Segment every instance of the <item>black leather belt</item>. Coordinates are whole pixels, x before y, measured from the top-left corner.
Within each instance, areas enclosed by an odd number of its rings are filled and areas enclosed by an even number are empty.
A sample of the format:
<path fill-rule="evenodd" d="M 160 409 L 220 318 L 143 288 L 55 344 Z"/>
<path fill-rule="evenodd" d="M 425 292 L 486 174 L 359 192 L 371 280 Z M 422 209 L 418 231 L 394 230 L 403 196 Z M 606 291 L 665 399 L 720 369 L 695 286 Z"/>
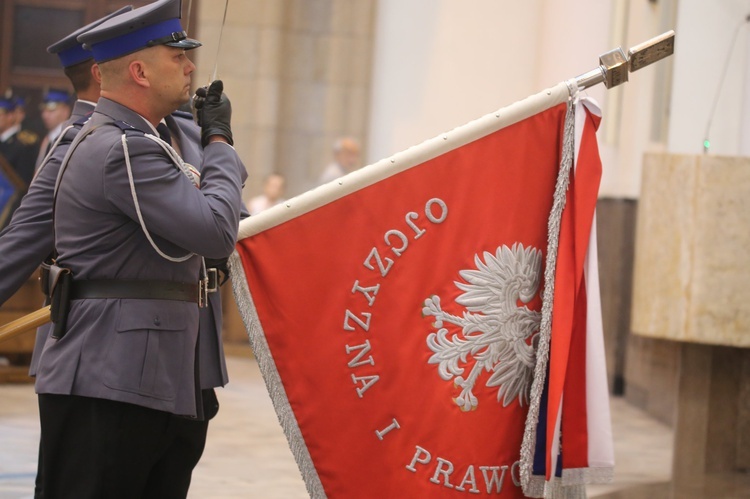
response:
<path fill-rule="evenodd" d="M 153 280 L 133 280 L 107 279 L 105 280 L 73 280 L 71 290 L 71 300 L 84 299 L 154 299 L 183 301 L 201 303 L 200 290 L 199 284 L 180 282 Z"/>

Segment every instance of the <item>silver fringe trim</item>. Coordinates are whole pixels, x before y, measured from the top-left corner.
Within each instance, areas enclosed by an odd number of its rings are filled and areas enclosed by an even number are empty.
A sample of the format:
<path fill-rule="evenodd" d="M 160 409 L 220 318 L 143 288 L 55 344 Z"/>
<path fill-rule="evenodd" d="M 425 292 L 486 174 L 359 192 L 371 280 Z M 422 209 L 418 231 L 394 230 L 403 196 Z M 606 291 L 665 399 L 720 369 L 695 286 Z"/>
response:
<path fill-rule="evenodd" d="M 562 213 L 564 210 L 575 148 L 575 101 L 572 97 L 568 102 L 565 119 L 562 156 L 555 188 L 552 207 L 548 221 L 548 245 L 545 266 L 542 314 L 533 383 L 531 390 L 530 402 L 520 454 L 521 460 L 520 472 L 524 495 L 531 497 L 552 497 L 560 499 L 576 498 L 580 496 L 569 496 L 547 495 L 546 486 L 540 487 L 532 473 L 533 462 L 536 439 L 536 428 L 539 418 L 540 405 L 548 363 L 556 266 Z"/>
<path fill-rule="evenodd" d="M 557 481 L 547 482 L 545 487 L 544 496 L 545 498 L 566 499 L 587 499 L 585 484 L 579 484 L 567 486 Z"/>
<path fill-rule="evenodd" d="M 523 482 L 523 491 L 525 496 L 535 498 L 540 498 L 544 497 L 545 491 L 546 481 L 544 476 L 531 476 L 528 482 Z"/>
<path fill-rule="evenodd" d="M 247 282 L 241 260 L 236 250 L 229 259 L 229 268 L 235 299 L 248 334 L 250 343 L 256 357 L 261 372 L 278 418 L 300 471 L 310 497 L 314 499 L 325 499 L 326 495 L 321 482 L 303 438 L 294 414 L 290 405 L 263 331 Z"/>
<path fill-rule="evenodd" d="M 531 481 L 529 490 L 533 492 L 533 496 L 528 495 L 524 489 L 524 493 L 529 497 L 539 497 L 559 499 L 586 499 L 586 485 L 581 483 L 577 484 L 565 485 L 558 477 L 547 483 L 543 476 L 534 476 Z"/>
<path fill-rule="evenodd" d="M 575 484 L 593 484 L 608 483 L 612 481 L 614 477 L 614 469 L 610 466 L 604 467 L 594 467 L 571 469 L 563 470 L 562 477 L 562 485 L 567 486 Z"/>
<path fill-rule="evenodd" d="M 594 467 L 563 470 L 563 474 L 562 479 L 555 477 L 551 483 L 547 483 L 544 476 L 532 476 L 527 488 L 524 488 L 525 495 L 532 497 L 553 497 L 556 499 L 565 499 L 571 488 L 580 487 L 585 487 L 585 484 L 608 483 L 612 481 L 614 476 L 614 469 L 610 466 L 605 467 Z M 571 496 L 585 498 L 585 494 L 578 496 Z"/>

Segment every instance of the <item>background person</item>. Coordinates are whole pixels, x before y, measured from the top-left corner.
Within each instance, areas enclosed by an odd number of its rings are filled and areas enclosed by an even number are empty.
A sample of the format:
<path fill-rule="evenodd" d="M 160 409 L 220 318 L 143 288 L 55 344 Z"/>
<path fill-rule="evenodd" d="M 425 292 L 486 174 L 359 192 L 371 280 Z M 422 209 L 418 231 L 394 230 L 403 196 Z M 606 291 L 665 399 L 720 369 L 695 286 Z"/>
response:
<path fill-rule="evenodd" d="M 73 98 L 67 91 L 58 89 L 50 89 L 44 94 L 42 102 L 40 105 L 41 118 L 48 133 L 45 136 L 41 141 L 40 148 L 36 163 L 36 169 L 38 167 L 63 129 L 63 124 L 70 118 L 72 109 Z"/>
<path fill-rule="evenodd" d="M 319 178 L 318 184 L 321 185 L 332 181 L 359 168 L 360 164 L 360 148 L 359 144 L 354 138 L 348 137 L 342 137 L 335 141 L 333 147 L 333 162 L 326 167 Z"/>
<path fill-rule="evenodd" d="M 286 179 L 282 174 L 274 172 L 270 174 L 265 178 L 263 186 L 263 193 L 250 199 L 246 205 L 250 215 L 255 215 L 268 208 L 285 201 L 284 195 L 286 184 Z"/>
<path fill-rule="evenodd" d="M 28 185 L 33 177 L 35 162 L 39 147 L 39 137 L 33 132 L 22 129 L 23 109 L 19 112 L 18 107 L 23 108 L 23 101 L 6 92 L 6 95 L 0 98 L 0 152 L 23 181 Z"/>

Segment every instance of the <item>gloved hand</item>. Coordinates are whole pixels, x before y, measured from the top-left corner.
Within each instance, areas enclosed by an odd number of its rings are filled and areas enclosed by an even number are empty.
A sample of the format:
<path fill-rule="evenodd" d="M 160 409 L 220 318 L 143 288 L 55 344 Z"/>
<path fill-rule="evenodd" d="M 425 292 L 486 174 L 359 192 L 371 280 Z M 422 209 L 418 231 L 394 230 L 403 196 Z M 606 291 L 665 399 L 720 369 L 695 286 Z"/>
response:
<path fill-rule="evenodd" d="M 193 104 L 197 121 L 202 130 L 201 135 L 203 148 L 207 145 L 211 136 L 217 135 L 224 136 L 231 146 L 233 142 L 231 127 L 230 123 L 231 119 L 231 104 L 229 100 L 223 92 L 223 82 L 220 80 L 215 80 L 209 86 L 198 88 L 193 98 Z"/>

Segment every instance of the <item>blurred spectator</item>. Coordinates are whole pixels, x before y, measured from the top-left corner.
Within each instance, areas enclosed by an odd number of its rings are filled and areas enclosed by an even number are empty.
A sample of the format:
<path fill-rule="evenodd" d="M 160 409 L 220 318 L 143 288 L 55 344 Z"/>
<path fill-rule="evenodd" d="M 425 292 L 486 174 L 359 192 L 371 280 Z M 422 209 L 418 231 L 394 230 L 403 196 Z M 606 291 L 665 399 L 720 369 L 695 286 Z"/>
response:
<path fill-rule="evenodd" d="M 260 212 L 277 204 L 284 202 L 283 196 L 285 191 L 286 179 L 281 173 L 271 173 L 265 178 L 263 186 L 263 193 L 249 200 L 247 204 L 248 211 L 251 215 L 255 215 Z"/>
<path fill-rule="evenodd" d="M 319 179 L 319 185 L 325 184 L 357 169 L 360 165 L 360 147 L 357 141 L 350 137 L 344 137 L 336 140 L 333 147 L 333 161 L 322 173 Z"/>
<path fill-rule="evenodd" d="M 48 132 L 42 141 L 36 163 L 37 168 L 40 164 L 61 132 L 63 124 L 69 118 L 71 113 L 73 98 L 66 90 L 50 89 L 44 95 L 40 108 L 42 120 Z"/>
<path fill-rule="evenodd" d="M 35 160 L 39 149 L 39 137 L 33 132 L 21 129 L 21 122 L 25 116 L 23 105 L 23 100 L 6 93 L 0 100 L 0 152 L 23 181 L 28 185 L 33 177 Z"/>

